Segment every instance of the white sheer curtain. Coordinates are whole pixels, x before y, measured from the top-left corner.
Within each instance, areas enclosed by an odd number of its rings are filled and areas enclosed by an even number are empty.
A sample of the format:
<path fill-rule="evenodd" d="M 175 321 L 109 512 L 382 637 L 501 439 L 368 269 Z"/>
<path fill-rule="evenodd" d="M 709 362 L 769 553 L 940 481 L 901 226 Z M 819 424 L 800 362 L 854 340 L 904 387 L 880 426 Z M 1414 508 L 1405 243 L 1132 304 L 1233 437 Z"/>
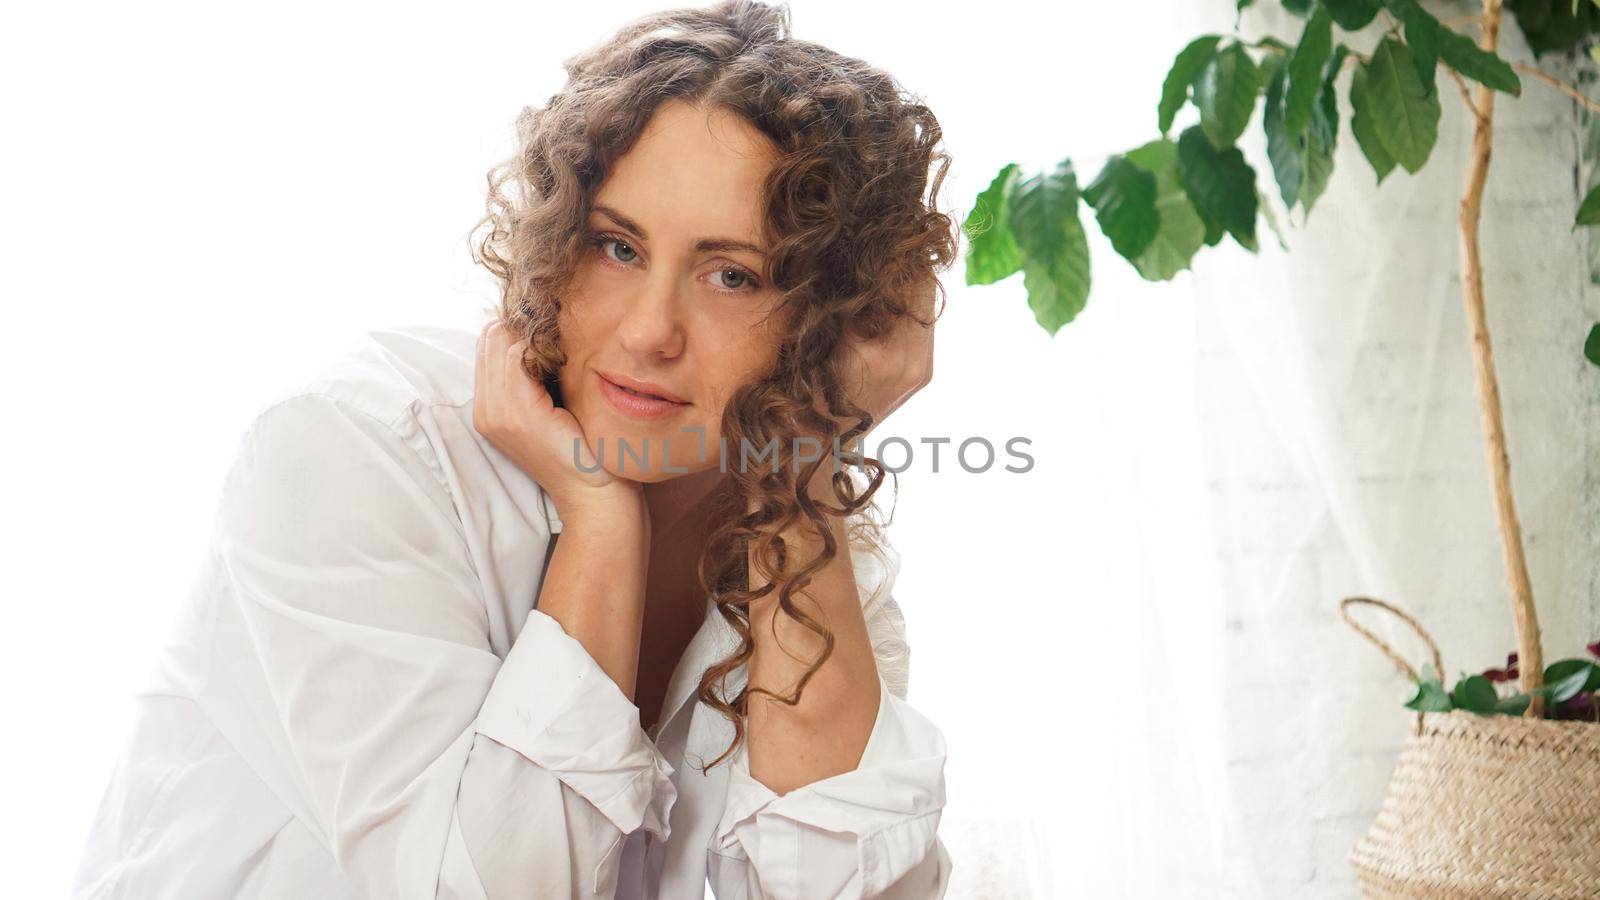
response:
<path fill-rule="evenodd" d="M 1457 97 L 1444 81 L 1444 116 L 1433 158 L 1417 177 L 1395 172 L 1380 187 L 1345 130 L 1332 187 L 1305 227 L 1289 234 L 1292 253 L 1265 246 L 1259 260 L 1234 252 L 1205 259 L 1195 280 L 1202 364 L 1198 371 L 1227 616 L 1228 788 L 1245 824 L 1241 836 L 1268 896 L 1345 897 L 1354 891 L 1347 850 L 1370 823 L 1409 722 L 1398 705 L 1407 688 L 1391 666 L 1336 618 L 1337 599 L 1362 592 L 1397 601 L 1415 612 L 1440 644 L 1450 677 L 1500 664 L 1515 644 L 1486 465 L 1458 267 L 1456 219 L 1471 125 Z M 1581 194 L 1578 114 L 1572 101 L 1526 78 L 1521 99 L 1498 98 L 1496 145 L 1484 210 L 1483 239 L 1489 323 L 1500 382 L 1514 485 L 1548 659 L 1579 655 L 1595 630 L 1600 459 L 1592 451 L 1600 434 L 1599 379 L 1579 351 L 1598 304 L 1582 254 L 1589 236 L 1570 227 Z M 1533 61 L 1516 26 L 1507 20 L 1502 53 L 1521 61 Z M 1244 25 L 1252 35 L 1284 22 L 1270 3 Z M 1421 665 L 1421 645 L 1386 620 L 1383 631 Z M 1436 10 L 1446 17 L 1475 11 L 1477 4 L 1442 4 Z M 1548 58 L 1540 63 L 1574 81 L 1575 67 Z M 1217 18 L 1232 4 L 1205 4 Z"/>
<path fill-rule="evenodd" d="M 1451 676 L 1499 664 L 1514 644 L 1479 423 L 1457 268 L 1456 208 L 1470 126 L 1443 75 L 1445 116 L 1432 163 L 1417 177 L 1395 172 L 1379 187 L 1349 134 L 1347 103 L 1334 182 L 1309 221 L 1287 229 L 1287 254 L 1263 225 L 1258 257 L 1225 243 L 1170 286 L 1139 283 L 1103 241 L 1094 241 L 1096 283 L 1088 310 L 1048 345 L 1022 323 L 1020 285 L 961 290 L 954 302 L 922 428 L 968 417 L 981 431 L 1026 422 L 1040 466 L 1009 481 L 983 476 L 908 476 L 906 603 L 913 636 L 913 696 L 952 727 L 950 824 L 959 896 L 1341 898 L 1357 893 L 1347 852 L 1374 816 L 1407 726 L 1404 680 L 1337 617 L 1338 599 L 1366 592 L 1414 609 L 1441 645 Z M 1600 491 L 1595 375 L 1578 350 L 1600 304 L 1570 222 L 1588 172 L 1578 157 L 1582 131 L 1574 104 L 1530 80 L 1521 100 L 1503 98 L 1484 227 L 1489 308 L 1519 507 L 1549 658 L 1579 654 L 1600 625 L 1595 547 Z M 1191 35 L 1233 31 L 1234 2 L 1210 0 L 1138 10 L 1171 32 L 1117 41 L 1115 50 L 1050 55 L 1052 88 L 1030 95 L 1061 118 L 1060 136 L 1038 142 L 1041 157 L 1106 143 L 1122 132 L 1102 97 L 1122 80 L 1143 84 L 1127 101 L 1148 113 L 1165 66 L 1124 50 L 1163 40 L 1170 57 Z M 1293 37 L 1299 24 L 1270 2 L 1244 15 L 1241 32 Z M 1257 118 L 1244 149 L 1271 189 Z M 1379 631 L 1420 662 L 1421 644 L 1384 621 Z M 1532 61 L 1515 25 L 1506 26 L 1505 54 Z M 1080 7 L 1071 21 L 1097 32 L 1108 25 Z M 1441 16 L 1472 13 L 1475 3 L 1439 6 Z M 1543 60 L 1572 81 L 1576 66 Z M 961 570 L 946 561 L 966 556 L 979 564 Z"/>
<path fill-rule="evenodd" d="M 948 834 L 957 865 L 954 897 L 1170 897 L 1177 888 L 1220 881 L 1225 797 L 1216 793 L 1222 773 L 1222 608 L 1215 589 L 1194 396 L 1194 306 L 1186 297 L 1140 284 L 1136 275 L 1107 266 L 1088 314 L 1050 340 L 1030 322 L 1019 288 L 1010 285 L 953 295 L 941 332 L 935 383 L 887 429 L 905 435 L 1031 439 L 1032 472 L 968 474 L 944 459 L 937 475 L 917 466 L 905 474 L 891 535 L 906 556 L 896 591 L 906 612 L 911 644 L 911 699 L 946 726 L 951 745 Z"/>
<path fill-rule="evenodd" d="M 901 496 L 890 535 L 905 555 L 896 593 L 906 613 L 911 644 L 911 699 L 946 727 L 951 747 L 949 805 L 943 827 L 956 862 L 952 897 L 1211 897 L 1223 883 L 1250 881 L 1229 873 L 1241 854 L 1229 852 L 1229 796 L 1225 793 L 1224 612 L 1216 576 L 1196 392 L 1196 306 L 1182 286 L 1145 283 L 1096 236 L 1094 286 L 1087 310 L 1052 339 L 1034 323 L 1019 276 L 992 287 L 965 288 L 958 268 L 946 281 L 951 300 L 939 333 L 934 381 L 883 427 L 910 440 L 949 437 L 937 474 L 926 463 L 932 447 L 918 444 L 918 463 L 900 477 Z M 1072 154 L 1086 185 L 1107 153 L 1131 148 L 1153 137 L 1161 76 L 1187 35 L 1169 13 L 1175 4 L 1078 4 L 960 22 L 959 81 L 936 80 L 929 97 L 955 154 L 953 201 L 964 211 L 1000 165 L 1013 160 L 1039 168 Z M 1027 473 L 965 473 L 950 457 L 953 446 L 979 435 L 1001 448 L 1010 437 L 1027 437 L 1035 467 Z"/>

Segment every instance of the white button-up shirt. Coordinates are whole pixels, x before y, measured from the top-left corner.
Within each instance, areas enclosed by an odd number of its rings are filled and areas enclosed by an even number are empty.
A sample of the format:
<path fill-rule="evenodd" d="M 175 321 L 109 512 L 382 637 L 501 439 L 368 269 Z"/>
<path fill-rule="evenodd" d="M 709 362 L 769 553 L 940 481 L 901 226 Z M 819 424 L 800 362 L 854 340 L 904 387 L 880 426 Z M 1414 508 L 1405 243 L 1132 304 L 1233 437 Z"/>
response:
<path fill-rule="evenodd" d="M 732 742 L 732 724 L 693 696 L 702 672 L 738 643 L 713 603 L 671 677 L 660 722 L 647 734 L 636 707 L 560 623 L 534 607 L 560 518 L 548 494 L 472 427 L 476 331 L 420 326 L 370 331 L 310 380 L 271 399 L 246 432 L 222 489 L 209 550 L 138 701 L 137 720 L 101 802 L 75 878 L 73 898 L 382 898 L 701 898 L 708 885 L 718 898 L 940 897 L 952 864 L 937 832 L 944 801 L 945 744 L 939 728 L 905 702 L 908 669 L 903 620 L 891 592 L 899 558 L 850 548 L 880 674 L 880 712 L 858 767 L 779 796 L 750 776 L 745 749 L 703 774 L 699 769 Z M 728 679 L 728 697 L 746 682 L 743 667 Z"/>

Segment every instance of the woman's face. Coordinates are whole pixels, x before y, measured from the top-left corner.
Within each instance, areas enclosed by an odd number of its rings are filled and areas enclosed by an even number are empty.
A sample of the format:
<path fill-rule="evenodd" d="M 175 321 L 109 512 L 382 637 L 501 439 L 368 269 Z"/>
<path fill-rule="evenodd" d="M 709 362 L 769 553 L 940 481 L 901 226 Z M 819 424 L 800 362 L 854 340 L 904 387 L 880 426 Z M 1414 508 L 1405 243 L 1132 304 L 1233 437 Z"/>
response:
<path fill-rule="evenodd" d="M 644 483 L 718 467 L 722 412 L 734 391 L 766 374 L 775 360 L 780 334 L 768 316 L 778 296 L 765 282 L 761 185 L 773 162 L 773 144 L 737 114 L 675 100 L 660 106 L 635 144 L 617 162 L 600 187 L 585 230 L 589 243 L 560 313 L 561 341 L 568 361 L 559 372 L 565 404 L 583 428 L 591 449 L 608 472 Z M 629 394 L 623 387 L 635 387 L 682 402 L 645 399 Z M 728 447 L 728 466 L 737 465 L 739 447 Z"/>

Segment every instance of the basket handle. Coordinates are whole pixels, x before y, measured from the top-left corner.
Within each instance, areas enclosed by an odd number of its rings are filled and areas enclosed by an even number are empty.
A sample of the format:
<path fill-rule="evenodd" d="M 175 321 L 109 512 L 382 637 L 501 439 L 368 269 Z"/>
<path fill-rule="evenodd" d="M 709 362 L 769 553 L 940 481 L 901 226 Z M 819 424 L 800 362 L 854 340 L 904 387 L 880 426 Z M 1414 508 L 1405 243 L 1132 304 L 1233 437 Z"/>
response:
<path fill-rule="evenodd" d="M 1438 646 L 1416 619 L 1398 607 L 1382 600 L 1361 596 L 1352 596 L 1341 600 L 1339 613 L 1345 622 L 1375 645 L 1409 677 L 1414 681 L 1420 681 L 1420 675 L 1402 656 L 1371 631 L 1354 621 L 1349 612 L 1351 606 L 1357 604 L 1373 605 L 1392 613 L 1408 624 L 1427 645 L 1431 653 L 1436 674 L 1442 681 L 1446 676 Z"/>

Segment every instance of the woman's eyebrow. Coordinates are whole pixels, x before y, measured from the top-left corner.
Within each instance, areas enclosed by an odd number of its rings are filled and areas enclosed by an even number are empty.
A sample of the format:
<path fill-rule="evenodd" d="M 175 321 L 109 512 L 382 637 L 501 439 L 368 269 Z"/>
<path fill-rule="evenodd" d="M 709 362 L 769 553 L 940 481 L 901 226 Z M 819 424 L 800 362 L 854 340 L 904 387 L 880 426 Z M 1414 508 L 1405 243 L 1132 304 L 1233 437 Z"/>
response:
<path fill-rule="evenodd" d="M 697 252 L 717 252 L 744 251 L 765 257 L 765 251 L 751 242 L 729 238 L 703 238 L 695 243 L 694 248 Z M 602 204 L 594 204 L 592 210 L 610 219 L 617 225 L 635 234 L 642 240 L 649 241 L 648 233 L 634 220 L 612 207 Z"/>

